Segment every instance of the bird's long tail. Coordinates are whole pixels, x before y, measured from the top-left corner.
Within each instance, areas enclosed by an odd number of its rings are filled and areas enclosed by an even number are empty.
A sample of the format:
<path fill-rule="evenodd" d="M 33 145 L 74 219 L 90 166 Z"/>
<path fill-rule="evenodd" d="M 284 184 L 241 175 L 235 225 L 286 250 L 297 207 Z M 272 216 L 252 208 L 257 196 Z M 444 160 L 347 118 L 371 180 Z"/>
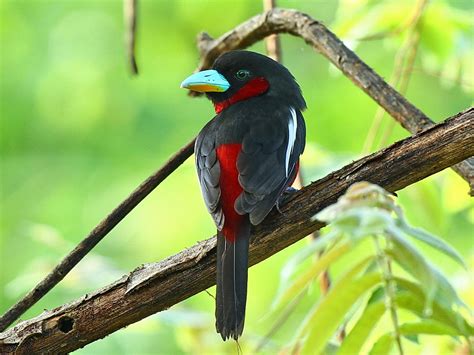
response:
<path fill-rule="evenodd" d="M 216 317 L 216 331 L 221 334 L 224 341 L 230 338 L 237 340 L 243 331 L 245 316 L 247 289 L 248 261 L 248 254 L 250 231 L 250 224 L 248 215 L 241 219 L 238 230 L 236 231 L 234 241 L 230 241 L 224 237 L 223 232 L 219 232 L 217 238 L 217 264 Z"/>

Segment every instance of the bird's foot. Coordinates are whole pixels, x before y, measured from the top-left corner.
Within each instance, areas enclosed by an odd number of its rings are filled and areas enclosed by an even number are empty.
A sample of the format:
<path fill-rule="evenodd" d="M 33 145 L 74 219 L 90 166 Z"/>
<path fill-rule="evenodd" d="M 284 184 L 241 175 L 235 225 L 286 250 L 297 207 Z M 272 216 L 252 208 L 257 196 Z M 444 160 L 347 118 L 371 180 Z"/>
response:
<path fill-rule="evenodd" d="M 285 191 L 283 191 L 283 192 L 278 199 L 276 204 L 276 208 L 279 213 L 282 214 L 280 207 L 287 203 L 289 199 L 295 192 L 299 191 L 298 189 L 291 187 L 287 187 Z"/>

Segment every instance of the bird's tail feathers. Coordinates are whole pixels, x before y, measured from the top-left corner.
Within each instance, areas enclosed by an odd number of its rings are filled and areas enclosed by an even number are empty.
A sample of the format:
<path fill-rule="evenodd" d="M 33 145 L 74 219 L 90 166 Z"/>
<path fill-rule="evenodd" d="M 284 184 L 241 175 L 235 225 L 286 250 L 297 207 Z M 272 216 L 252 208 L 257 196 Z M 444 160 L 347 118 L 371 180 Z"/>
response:
<path fill-rule="evenodd" d="M 216 292 L 216 331 L 221 334 L 224 341 L 230 338 L 237 340 L 243 331 L 245 316 L 247 289 L 248 261 L 248 254 L 250 231 L 250 224 L 248 215 L 243 218 L 233 242 L 226 239 L 222 232 L 219 232 L 217 238 L 217 279 L 216 283 L 217 287 Z"/>

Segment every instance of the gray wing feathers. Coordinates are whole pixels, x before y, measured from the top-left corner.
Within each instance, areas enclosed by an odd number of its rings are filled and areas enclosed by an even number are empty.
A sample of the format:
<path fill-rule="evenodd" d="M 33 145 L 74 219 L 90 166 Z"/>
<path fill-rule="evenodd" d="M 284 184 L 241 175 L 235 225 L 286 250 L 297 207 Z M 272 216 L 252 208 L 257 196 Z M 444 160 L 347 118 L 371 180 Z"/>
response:
<path fill-rule="evenodd" d="M 195 149 L 196 164 L 200 186 L 204 200 L 209 212 L 212 216 L 218 229 L 221 230 L 224 224 L 224 216 L 219 203 L 221 192 L 219 184 L 220 174 L 220 166 L 216 156 L 215 141 L 214 135 L 206 134 L 208 126 L 206 126 L 201 132 L 196 140 Z"/>
<path fill-rule="evenodd" d="M 237 162 L 239 173 L 239 181 L 244 190 L 237 200 L 234 207 L 239 214 L 249 213 L 251 224 L 259 224 L 271 210 L 276 203 L 279 197 L 296 173 L 295 168 L 300 155 L 303 151 L 305 138 L 305 126 L 301 113 L 296 109 L 297 121 L 296 139 L 289 158 L 288 175 L 286 169 L 286 154 L 290 136 L 286 120 L 292 119 L 290 110 L 283 120 L 262 120 L 251 126 L 250 131 L 244 136 L 242 149 Z"/>

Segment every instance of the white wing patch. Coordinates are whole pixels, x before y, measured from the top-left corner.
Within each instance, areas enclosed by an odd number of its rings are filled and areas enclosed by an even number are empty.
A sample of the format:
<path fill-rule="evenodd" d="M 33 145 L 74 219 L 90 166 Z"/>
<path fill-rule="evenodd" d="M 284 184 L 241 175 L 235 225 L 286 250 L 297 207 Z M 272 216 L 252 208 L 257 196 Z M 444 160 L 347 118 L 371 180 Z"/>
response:
<path fill-rule="evenodd" d="M 288 143 L 286 151 L 285 170 L 286 168 L 286 177 L 288 177 L 289 173 L 289 166 L 290 156 L 293 150 L 296 138 L 297 124 L 297 117 L 295 109 L 292 107 L 290 107 L 290 111 L 291 117 L 289 118 L 288 127 Z"/>

